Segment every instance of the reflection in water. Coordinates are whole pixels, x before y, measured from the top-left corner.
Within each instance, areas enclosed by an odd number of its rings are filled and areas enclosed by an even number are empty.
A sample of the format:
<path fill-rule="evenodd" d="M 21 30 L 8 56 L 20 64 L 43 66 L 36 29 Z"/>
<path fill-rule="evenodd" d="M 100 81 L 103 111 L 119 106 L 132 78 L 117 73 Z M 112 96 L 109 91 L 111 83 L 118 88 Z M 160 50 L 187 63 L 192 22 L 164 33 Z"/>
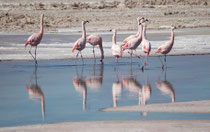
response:
<path fill-rule="evenodd" d="M 123 85 L 125 88 L 127 90 L 132 93 L 135 93 L 139 95 L 139 105 L 145 105 L 147 104 L 147 100 L 149 100 L 151 93 L 151 87 L 149 81 L 148 83 L 148 78 L 144 76 L 146 82 L 145 85 L 142 86 L 140 82 L 138 81 L 137 80 L 133 74 L 132 69 L 132 64 L 130 67 L 130 76 L 127 78 L 126 79 L 123 75 L 122 77 L 122 81 L 121 79 Z M 144 115 L 147 115 L 147 113 L 145 112 L 141 113 Z"/>
<path fill-rule="evenodd" d="M 104 64 L 102 63 L 100 64 L 99 75 L 97 74 L 96 65 L 94 62 L 93 69 L 93 75 L 92 75 L 86 79 L 86 85 L 92 89 L 97 90 L 100 88 L 101 88 L 103 82 L 103 78 Z"/>
<path fill-rule="evenodd" d="M 146 86 L 145 84 L 139 92 L 139 104 L 147 105 L 145 104 L 147 104 L 147 100 L 151 99 L 150 98 L 151 92 L 151 88 L 150 84 L 146 84 Z"/>
<path fill-rule="evenodd" d="M 162 93 L 167 95 L 171 95 L 172 102 L 175 102 L 175 94 L 172 84 L 167 80 L 166 79 L 166 71 L 165 69 L 165 73 L 164 80 L 162 81 L 155 81 L 156 88 L 157 87 L 158 87 Z"/>
<path fill-rule="evenodd" d="M 127 78 L 126 79 L 123 75 L 122 78 L 122 83 L 126 90 L 130 91 L 128 92 L 139 94 L 139 104 L 143 104 L 145 105 L 147 101 L 150 97 L 151 91 L 151 87 L 149 83 L 148 84 L 148 80 L 146 77 L 146 83 L 143 87 L 141 84 L 134 76 L 132 70 L 132 64 L 130 67 L 130 76 Z"/>
<path fill-rule="evenodd" d="M 126 90 L 127 90 L 132 93 L 137 93 L 135 94 L 139 93 L 139 91 L 142 87 L 142 86 L 137 80 L 134 76 L 132 70 L 132 65 L 130 65 L 130 73 L 129 77 L 125 78 L 123 75 L 121 78 L 122 83 Z"/>
<path fill-rule="evenodd" d="M 76 67 L 76 75 L 77 73 L 76 77 L 74 76 L 72 80 L 73 82 L 73 84 L 76 90 L 77 91 L 83 94 L 83 109 L 86 110 L 86 106 L 87 96 L 87 86 L 85 81 L 85 77 L 83 76 L 83 72 L 84 66 L 83 64 L 80 76 L 78 73 L 77 66 Z"/>
<path fill-rule="evenodd" d="M 35 84 L 31 84 L 29 87 L 26 83 L 26 90 L 27 90 L 29 94 L 29 98 L 33 100 L 41 100 L 42 114 L 44 120 L 45 116 L 45 101 L 44 94 L 41 89 L 39 85 L 38 86 L 37 77 L 37 66 L 35 66 L 34 76 Z"/>
<path fill-rule="evenodd" d="M 96 65 L 94 63 L 93 68 L 93 75 L 89 77 L 87 77 L 87 78 L 83 76 L 83 72 L 84 66 L 83 64 L 81 71 L 81 73 L 79 76 L 78 70 L 76 65 L 76 73 L 77 75 L 73 77 L 72 82 L 73 80 L 73 84 L 76 90 L 77 91 L 83 94 L 83 109 L 86 110 L 87 100 L 87 86 L 90 87 L 90 88 L 95 90 L 96 89 L 100 89 L 101 85 L 102 87 L 103 77 L 103 64 L 104 63 L 100 64 L 100 71 L 99 75 L 95 74 L 97 73 L 96 69 Z"/>
<path fill-rule="evenodd" d="M 113 107 L 117 107 L 117 98 L 121 95 L 122 89 L 122 84 L 119 80 L 118 74 L 117 70 L 114 70 L 116 75 L 116 80 L 117 81 L 113 82 L 112 87 L 113 103 Z"/>

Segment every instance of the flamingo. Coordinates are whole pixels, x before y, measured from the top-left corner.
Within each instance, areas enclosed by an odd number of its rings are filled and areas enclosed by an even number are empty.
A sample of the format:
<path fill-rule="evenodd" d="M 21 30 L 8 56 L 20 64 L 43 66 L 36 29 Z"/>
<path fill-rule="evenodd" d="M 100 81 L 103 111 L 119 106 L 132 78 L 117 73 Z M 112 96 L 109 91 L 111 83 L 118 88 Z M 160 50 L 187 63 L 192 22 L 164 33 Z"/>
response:
<path fill-rule="evenodd" d="M 126 49 L 130 49 L 131 51 L 130 55 L 131 55 L 130 57 L 132 58 L 132 52 L 133 50 L 137 50 L 136 49 L 140 44 L 142 40 L 142 27 L 141 23 L 149 20 L 146 19 L 145 21 L 144 18 L 143 18 L 139 20 L 139 33 L 137 37 L 133 37 L 128 40 L 127 41 L 124 47 L 123 46 L 123 51 Z"/>
<path fill-rule="evenodd" d="M 137 35 L 131 35 L 124 39 L 122 44 L 119 46 L 121 47 L 125 45 L 129 39 L 135 38 L 138 37 L 138 36 L 141 32 L 140 28 L 139 30 L 140 26 L 139 25 L 141 19 L 145 19 L 143 17 L 140 19 L 138 16 L 137 20 L 138 26 L 137 24 L 138 28 L 138 30 L 136 34 Z"/>
<path fill-rule="evenodd" d="M 116 43 L 116 32 L 118 32 L 114 29 L 111 29 L 113 30 L 109 30 L 113 32 L 112 43 L 112 54 L 115 58 L 116 56 L 116 61 L 118 64 L 118 58 L 121 57 L 122 57 L 121 49 L 120 48 Z"/>
<path fill-rule="evenodd" d="M 174 31 L 175 27 L 173 26 L 171 26 L 171 37 L 170 41 L 167 42 L 163 44 L 159 47 L 155 53 L 155 54 L 159 53 L 164 54 L 165 58 L 164 60 L 165 62 L 165 66 L 166 64 L 166 54 L 168 54 L 171 50 L 173 46 L 174 42 L 175 34 L 174 36 Z M 162 68 L 163 70 L 164 66 L 161 60 L 160 58 L 160 60 L 162 64 Z"/>
<path fill-rule="evenodd" d="M 85 48 L 86 44 L 86 33 L 85 24 L 90 22 L 88 21 L 82 21 L 82 31 L 83 29 L 82 37 L 80 38 L 76 41 L 74 46 L 73 47 L 72 51 L 73 53 L 75 49 L 79 51 L 78 52 L 76 56 L 77 59 L 79 52 L 80 54 L 83 62 L 84 64 L 82 53 L 81 55 L 81 51 Z"/>
<path fill-rule="evenodd" d="M 43 28 L 44 22 L 44 14 L 41 14 L 40 28 L 40 32 L 39 33 L 35 33 L 30 36 L 25 44 L 25 46 L 26 48 L 29 43 L 31 46 L 29 52 L 29 53 L 33 58 L 35 60 L 35 64 L 37 64 L 36 56 L 36 52 L 38 44 L 41 42 L 43 36 L 44 30 L 44 26 Z M 35 46 L 35 56 L 32 55 L 31 51 L 31 47 L 32 47 Z"/>
<path fill-rule="evenodd" d="M 147 54 L 146 60 L 148 60 L 148 57 L 150 53 L 151 49 L 151 43 L 147 40 L 146 33 L 146 23 L 144 23 L 146 22 L 142 23 L 143 28 L 142 39 L 141 45 L 142 47 L 142 51 Z M 142 70 L 146 64 L 147 65 L 145 61 L 144 60 L 144 65 L 142 66 Z"/>
<path fill-rule="evenodd" d="M 96 34 L 93 34 L 91 35 L 86 38 L 87 42 L 88 42 L 93 46 L 93 50 L 94 58 L 95 60 L 95 53 L 94 49 L 96 45 L 100 45 L 99 46 L 101 53 L 101 60 L 99 61 L 103 62 L 104 56 L 104 54 L 102 42 L 102 37 L 100 35 Z"/>

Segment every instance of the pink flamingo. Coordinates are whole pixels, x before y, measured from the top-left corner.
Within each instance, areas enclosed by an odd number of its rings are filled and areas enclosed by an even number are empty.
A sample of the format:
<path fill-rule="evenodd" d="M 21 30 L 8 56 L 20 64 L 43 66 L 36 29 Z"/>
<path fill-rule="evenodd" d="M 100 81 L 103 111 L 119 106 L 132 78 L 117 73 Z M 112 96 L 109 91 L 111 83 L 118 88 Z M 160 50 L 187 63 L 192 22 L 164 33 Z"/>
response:
<path fill-rule="evenodd" d="M 112 54 L 115 58 L 116 56 L 116 61 L 118 64 L 118 58 L 121 57 L 122 57 L 121 49 L 120 48 L 116 43 L 116 32 L 118 32 L 114 29 L 110 30 L 113 32 L 112 43 Z"/>
<path fill-rule="evenodd" d="M 41 42 L 43 36 L 44 30 L 43 23 L 44 25 L 44 14 L 41 14 L 40 28 L 40 32 L 39 33 L 35 33 L 30 36 L 25 44 L 25 46 L 26 48 L 29 43 L 31 46 L 29 52 L 29 53 L 33 58 L 35 60 L 35 64 L 37 64 L 36 56 L 36 52 L 38 44 Z M 34 46 L 35 46 L 35 57 L 33 56 L 31 52 L 31 47 Z"/>
<path fill-rule="evenodd" d="M 168 54 L 171 50 L 173 46 L 174 42 L 175 34 L 174 36 L 174 31 L 175 27 L 171 26 L 171 37 L 170 41 L 165 43 L 159 47 L 155 53 L 155 54 L 160 53 L 165 55 L 165 60 L 164 58 L 165 64 L 166 66 L 166 54 Z M 162 64 L 162 68 L 163 70 L 164 66 L 161 60 L 160 58 L 160 60 Z"/>
<path fill-rule="evenodd" d="M 141 35 L 141 30 L 139 25 L 141 24 L 139 24 L 141 19 L 145 19 L 143 18 L 140 19 L 138 16 L 137 21 L 138 25 L 136 26 L 138 26 L 138 30 L 136 34 L 137 35 L 131 35 L 124 39 L 122 45 L 121 43 L 120 47 L 124 46 L 127 42 L 129 40 L 133 38 L 139 37 L 138 36 L 140 33 Z"/>
<path fill-rule="evenodd" d="M 95 60 L 95 53 L 94 49 L 96 45 L 100 45 L 99 46 L 101 53 L 101 60 L 100 61 L 102 62 L 104 58 L 104 54 L 102 42 L 102 37 L 97 34 L 93 34 L 91 35 L 86 38 L 87 42 L 88 42 L 93 46 L 93 50 L 94 58 Z"/>
<path fill-rule="evenodd" d="M 131 51 L 130 56 L 131 55 L 130 57 L 132 58 L 133 51 L 132 53 L 132 51 L 135 50 L 136 50 L 136 49 L 140 44 L 142 40 L 142 27 L 141 23 L 149 20 L 146 19 L 145 21 L 144 18 L 142 18 L 141 20 L 140 18 L 139 25 L 139 33 L 137 37 L 129 38 L 131 39 L 127 40 L 127 42 L 123 48 L 123 52 L 125 49 L 130 49 Z M 138 58 L 140 57 L 138 56 L 137 56 Z"/>
<path fill-rule="evenodd" d="M 73 47 L 72 51 L 73 53 L 75 49 L 79 51 L 78 52 L 76 56 L 77 59 L 79 52 L 80 54 L 83 62 L 84 64 L 82 53 L 81 55 L 81 51 L 85 48 L 86 44 L 86 33 L 85 24 L 90 22 L 88 21 L 82 21 L 82 31 L 83 29 L 82 37 L 80 38 L 76 41 L 74 46 Z"/>
<path fill-rule="evenodd" d="M 147 54 L 146 60 L 148 60 L 148 57 L 150 53 L 151 49 L 151 43 L 147 40 L 146 35 L 146 23 L 144 23 L 146 22 L 142 23 L 143 28 L 142 39 L 141 45 L 142 47 L 142 51 Z M 142 66 L 142 70 L 146 64 L 147 66 L 147 64 L 144 60 L 144 65 Z"/>

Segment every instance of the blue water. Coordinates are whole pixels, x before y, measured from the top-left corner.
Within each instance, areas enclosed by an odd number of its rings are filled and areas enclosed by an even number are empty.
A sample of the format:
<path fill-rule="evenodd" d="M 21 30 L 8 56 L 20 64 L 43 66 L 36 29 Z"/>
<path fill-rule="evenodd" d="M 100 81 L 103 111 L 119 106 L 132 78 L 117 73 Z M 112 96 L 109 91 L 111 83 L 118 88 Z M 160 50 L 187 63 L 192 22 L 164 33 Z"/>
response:
<path fill-rule="evenodd" d="M 143 73 L 140 68 L 140 59 L 133 59 L 132 66 L 130 64 L 129 58 L 121 58 L 118 65 L 115 64 L 115 58 L 105 58 L 103 66 L 97 59 L 95 66 L 93 59 L 85 59 L 85 65 L 83 66 L 80 59 L 76 64 L 74 59 L 56 60 L 46 60 L 38 61 L 39 64 L 36 70 L 33 61 L 22 61 L 0 62 L 0 118 L 0 126 L 12 126 L 32 124 L 49 123 L 71 121 L 89 121 L 112 120 L 142 120 L 177 119 L 210 119 L 210 114 L 175 113 L 146 113 L 130 112 L 123 113 L 119 112 L 99 112 L 100 109 L 114 106 L 113 100 L 112 85 L 117 79 L 122 80 L 122 76 L 128 80 L 132 78 L 138 84 L 142 86 L 150 84 L 151 88 L 149 94 L 150 96 L 147 100 L 147 104 L 172 102 L 172 98 L 171 94 L 165 94 L 155 85 L 155 81 L 160 81 L 167 80 L 171 85 L 170 89 L 175 97 L 175 102 L 198 100 L 210 100 L 210 55 L 194 55 L 189 56 L 167 56 L 167 71 L 162 71 L 160 62 L 157 57 L 149 57 L 149 64 Z M 117 106 L 135 105 L 139 105 L 139 93 L 128 89 L 124 85 L 117 96 Z M 98 86 L 93 87 L 88 85 L 86 81 L 94 76 L 97 81 Z M 30 95 L 26 88 L 27 85 L 31 89 L 33 85 L 38 93 L 35 97 Z M 78 91 L 73 84 L 73 79 L 80 79 L 82 86 Z M 86 92 L 86 100 L 84 97 Z"/>

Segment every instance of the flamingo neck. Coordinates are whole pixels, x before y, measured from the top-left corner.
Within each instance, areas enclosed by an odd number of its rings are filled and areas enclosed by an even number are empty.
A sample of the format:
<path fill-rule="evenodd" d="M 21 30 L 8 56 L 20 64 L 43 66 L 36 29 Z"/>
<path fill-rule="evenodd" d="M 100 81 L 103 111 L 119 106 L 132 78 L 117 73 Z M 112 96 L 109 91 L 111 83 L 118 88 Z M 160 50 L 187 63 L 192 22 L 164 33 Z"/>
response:
<path fill-rule="evenodd" d="M 143 31 L 142 38 L 142 39 L 146 39 L 146 24 L 144 24 L 143 26 L 143 30 L 142 33 Z"/>
<path fill-rule="evenodd" d="M 82 33 L 82 38 L 86 38 L 86 33 L 85 24 L 83 22 L 82 26 L 83 34 Z"/>
<path fill-rule="evenodd" d="M 174 40 L 174 36 L 175 38 L 174 33 L 174 32 L 175 31 L 171 30 L 171 40 L 170 41 L 173 46 Z"/>
<path fill-rule="evenodd" d="M 142 37 L 142 25 L 139 25 L 138 28 L 138 33 L 137 37 Z"/>
<path fill-rule="evenodd" d="M 116 43 L 116 32 L 113 32 L 112 43 L 114 46 Z"/>
<path fill-rule="evenodd" d="M 44 29 L 44 23 L 43 16 L 41 17 L 40 26 L 40 34 L 43 35 Z"/>
<path fill-rule="evenodd" d="M 102 42 L 101 43 L 100 41 L 99 46 L 101 53 L 101 60 L 105 59 L 104 58 L 104 54 Z"/>

